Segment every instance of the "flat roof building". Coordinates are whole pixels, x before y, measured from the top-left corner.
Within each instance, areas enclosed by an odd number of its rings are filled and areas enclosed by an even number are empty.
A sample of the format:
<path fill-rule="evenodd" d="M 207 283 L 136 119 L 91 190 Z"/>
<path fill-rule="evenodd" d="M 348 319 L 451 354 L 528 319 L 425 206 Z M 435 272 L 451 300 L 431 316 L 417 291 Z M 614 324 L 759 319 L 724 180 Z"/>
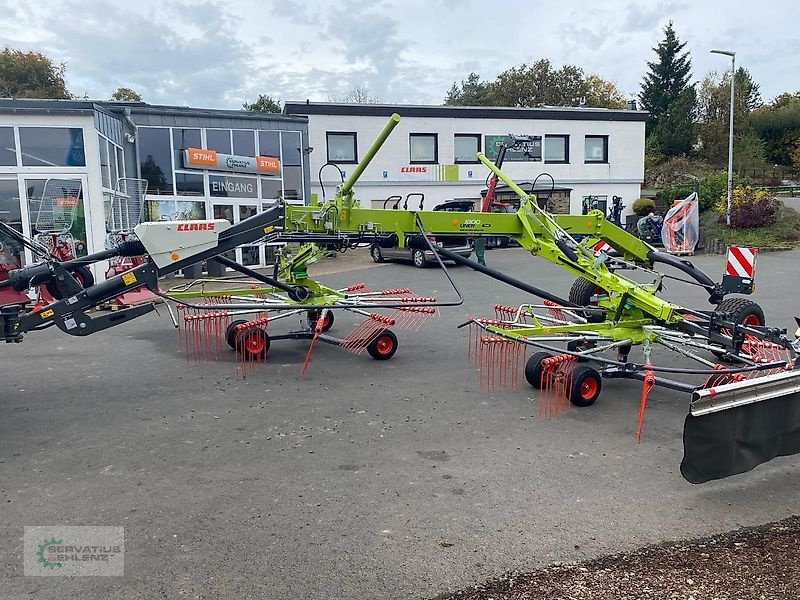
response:
<path fill-rule="evenodd" d="M 36 227 L 38 208 L 47 179 L 67 182 L 80 190 L 74 222 L 60 237 L 69 241 L 76 256 L 105 248 L 109 207 L 119 179 L 132 178 L 146 179 L 145 220 L 225 218 L 234 223 L 263 210 L 280 196 L 290 202 L 304 202 L 310 187 L 307 118 L 280 114 L 101 101 L 0 99 L 0 218 L 30 237 L 39 233 Z M 265 264 L 265 249 L 261 246 L 235 250 L 236 259 L 251 265 Z M 5 249 L 6 259 L 17 263 L 32 259 L 27 250 Z"/>
<path fill-rule="evenodd" d="M 320 194 L 322 190 L 316 175 L 324 164 L 332 161 L 347 173 L 358 162 L 393 112 L 403 118 L 356 185 L 356 194 L 365 206 L 381 206 L 388 196 L 396 194 L 423 193 L 428 209 L 449 198 L 480 200 L 489 171 L 475 156 L 480 151 L 493 160 L 508 134 L 529 136 L 530 142 L 518 151 L 508 151 L 503 170 L 516 181 L 534 181 L 541 173 L 550 173 L 556 187 L 572 189 L 570 201 L 561 205 L 563 210 L 579 214 L 588 195 L 602 208 L 615 195 L 621 196 L 628 207 L 639 197 L 644 174 L 644 151 L 646 111 L 553 107 L 530 108 L 478 107 L 286 102 L 284 114 L 308 117 L 309 143 L 315 150 L 311 155 L 312 192 Z M 322 169 L 322 181 L 328 196 L 340 179 L 335 169 Z M 537 188 L 549 186 L 551 181 L 545 177 L 538 179 Z"/>

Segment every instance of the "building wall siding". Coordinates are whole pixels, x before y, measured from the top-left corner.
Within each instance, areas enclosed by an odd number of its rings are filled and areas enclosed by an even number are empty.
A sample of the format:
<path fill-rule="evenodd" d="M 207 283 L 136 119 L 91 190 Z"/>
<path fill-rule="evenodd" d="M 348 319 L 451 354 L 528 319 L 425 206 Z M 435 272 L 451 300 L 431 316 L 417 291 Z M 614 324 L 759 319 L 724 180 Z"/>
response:
<path fill-rule="evenodd" d="M 394 194 L 425 193 L 430 205 L 455 197 L 479 197 L 489 173 L 488 168 L 479 163 L 458 165 L 459 182 L 413 181 L 400 172 L 402 167 L 410 165 L 409 133 L 438 133 L 438 161 L 440 165 L 454 163 L 454 133 L 479 133 L 485 135 L 505 135 L 509 133 L 529 135 L 569 135 L 569 164 L 538 162 L 507 162 L 502 169 L 516 181 L 531 181 L 542 172 L 550 173 L 558 186 L 573 187 L 572 212 L 579 212 L 583 195 L 621 195 L 628 208 L 638 196 L 644 173 L 644 121 L 632 121 L 541 119 L 493 119 L 434 117 L 409 117 L 402 119 L 362 176 L 356 190 L 358 196 L 371 201 Z M 360 160 L 388 120 L 382 116 L 329 115 L 311 114 L 309 118 L 309 143 L 314 149 L 310 162 L 311 173 L 315 173 L 311 188 L 314 193 L 321 193 L 316 174 L 327 159 L 326 132 L 357 132 L 357 153 Z M 608 163 L 588 164 L 584 161 L 585 135 L 608 135 Z M 339 180 L 334 169 L 324 169 L 323 179 L 328 197 Z M 340 165 L 348 176 L 355 165 Z M 543 177 L 538 185 L 545 185 L 550 181 Z M 402 116 L 402 106 L 396 110 Z"/>

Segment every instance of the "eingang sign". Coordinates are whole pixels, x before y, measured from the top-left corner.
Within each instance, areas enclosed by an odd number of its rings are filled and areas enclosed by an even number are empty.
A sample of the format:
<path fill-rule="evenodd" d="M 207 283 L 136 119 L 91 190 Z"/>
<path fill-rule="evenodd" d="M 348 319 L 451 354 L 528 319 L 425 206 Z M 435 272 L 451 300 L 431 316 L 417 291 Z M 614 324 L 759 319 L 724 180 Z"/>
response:
<path fill-rule="evenodd" d="M 212 150 L 197 148 L 187 148 L 182 151 L 184 168 L 195 169 L 207 169 L 246 173 L 255 173 L 271 175 L 280 175 L 280 159 L 270 156 L 259 156 L 253 157 L 223 154 Z"/>

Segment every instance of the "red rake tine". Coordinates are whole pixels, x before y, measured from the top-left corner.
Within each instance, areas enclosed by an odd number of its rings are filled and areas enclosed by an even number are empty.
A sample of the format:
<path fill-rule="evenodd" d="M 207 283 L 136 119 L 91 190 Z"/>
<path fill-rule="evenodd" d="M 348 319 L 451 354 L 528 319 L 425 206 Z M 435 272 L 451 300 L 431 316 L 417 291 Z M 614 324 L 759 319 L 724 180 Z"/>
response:
<path fill-rule="evenodd" d="M 183 339 L 184 351 L 187 363 L 189 362 L 189 334 L 188 332 L 190 316 L 186 314 L 184 314 L 183 334 L 182 335 Z"/>
<path fill-rule="evenodd" d="M 319 336 L 322 332 L 322 331 L 326 316 L 324 312 L 320 315 L 320 317 L 315 324 L 315 328 L 306 356 L 301 372 L 301 377 L 304 376 L 310 361 L 311 353 L 314 343 Z"/>
<path fill-rule="evenodd" d="M 362 333 L 366 331 L 372 324 L 371 319 L 367 319 L 355 327 L 342 341 L 340 345 L 344 348 L 351 349 L 355 347 L 361 338 Z"/>
<path fill-rule="evenodd" d="M 640 406 L 638 418 L 636 440 L 638 444 L 640 442 L 647 399 L 649 394 L 655 385 L 655 374 L 651 369 L 652 365 L 648 362 L 645 367 L 644 379 L 640 401 Z"/>
<path fill-rule="evenodd" d="M 488 341 L 488 355 L 487 366 L 488 370 L 487 385 L 487 390 L 494 390 L 494 377 L 495 373 L 494 364 L 494 353 L 495 349 L 494 338 L 490 337 Z"/>

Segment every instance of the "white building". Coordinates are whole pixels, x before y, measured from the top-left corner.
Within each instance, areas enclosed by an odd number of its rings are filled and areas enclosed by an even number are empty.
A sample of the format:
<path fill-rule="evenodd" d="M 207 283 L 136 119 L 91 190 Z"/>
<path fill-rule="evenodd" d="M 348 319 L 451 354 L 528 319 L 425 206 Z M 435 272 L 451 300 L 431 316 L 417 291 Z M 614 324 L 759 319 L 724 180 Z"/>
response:
<path fill-rule="evenodd" d="M 66 229 L 54 232 L 54 238 L 71 241 L 70 253 L 80 256 L 106 248 L 108 212 L 119 179 L 142 178 L 148 183 L 144 209 L 144 220 L 227 218 L 234 224 L 273 205 L 277 197 L 301 204 L 309 197 L 306 118 L 276 114 L 104 101 L 68 100 L 0 99 L 0 219 L 27 236 L 45 233 L 37 222 L 41 210 L 44 189 L 48 180 L 57 180 L 78 191 L 73 220 Z M 0 281 L 5 270 L 33 260 L 30 251 L 0 238 Z M 247 265 L 262 265 L 271 262 L 264 243 L 233 250 L 230 256 Z M 102 278 L 105 266 L 95 269 L 95 278 Z"/>
<path fill-rule="evenodd" d="M 479 199 L 490 171 L 476 159 L 476 153 L 481 150 L 491 159 L 495 158 L 498 145 L 509 134 L 530 136 L 532 140 L 525 152 L 508 152 L 503 170 L 515 180 L 531 182 L 543 172 L 552 175 L 556 187 L 571 189 L 570 212 L 580 214 L 585 198 L 591 195 L 602 206 L 615 195 L 621 196 L 628 212 L 634 200 L 639 199 L 644 172 L 644 152 L 646 111 L 581 108 L 530 108 L 376 105 L 331 103 L 286 102 L 284 111 L 287 115 L 308 117 L 309 144 L 314 150 L 310 156 L 311 192 L 322 195 L 318 174 L 322 166 L 332 161 L 348 174 L 363 156 L 392 113 L 397 113 L 403 118 L 357 184 L 356 193 L 363 206 L 380 206 L 389 195 L 424 194 L 426 209 L 452 198 Z M 329 199 L 341 178 L 335 168 L 322 169 L 322 181 Z M 540 177 L 536 189 L 551 186 L 550 178 Z M 418 207 L 418 200 L 408 203 Z"/>

